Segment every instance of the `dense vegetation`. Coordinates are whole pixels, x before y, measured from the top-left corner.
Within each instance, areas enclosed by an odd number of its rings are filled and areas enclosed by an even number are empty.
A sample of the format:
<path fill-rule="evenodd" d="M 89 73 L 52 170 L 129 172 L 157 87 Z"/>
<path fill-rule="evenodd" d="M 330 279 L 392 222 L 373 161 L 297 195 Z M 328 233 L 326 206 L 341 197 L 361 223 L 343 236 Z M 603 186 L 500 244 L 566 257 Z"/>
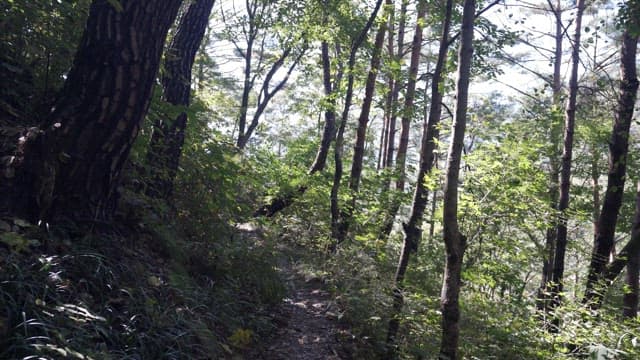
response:
<path fill-rule="evenodd" d="M 640 2 L 571 2 L 378 0 L 374 1 L 160 0 L 57 1 L 11 0 L 0 4 L 0 349 L 0 358 L 154 359 L 263 357 L 281 324 L 276 312 L 287 292 L 281 263 L 292 262 L 308 277 L 320 280 L 336 306 L 330 315 L 344 327 L 343 358 L 532 359 L 635 359 L 640 357 L 638 308 L 640 257 L 640 130 L 637 115 L 637 44 L 640 31 Z"/>

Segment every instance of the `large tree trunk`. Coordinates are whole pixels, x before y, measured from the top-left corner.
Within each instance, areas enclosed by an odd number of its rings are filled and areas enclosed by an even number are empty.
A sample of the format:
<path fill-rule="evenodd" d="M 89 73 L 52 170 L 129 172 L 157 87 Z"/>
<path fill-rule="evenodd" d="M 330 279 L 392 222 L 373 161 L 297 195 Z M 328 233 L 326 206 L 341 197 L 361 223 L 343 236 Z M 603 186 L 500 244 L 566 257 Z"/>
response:
<path fill-rule="evenodd" d="M 558 210 L 560 217 L 557 227 L 556 234 L 556 242 L 553 266 L 551 296 L 553 300 L 553 306 L 559 305 L 561 301 L 560 297 L 563 290 L 565 260 L 565 256 L 567 243 L 567 225 L 568 219 L 567 212 L 569 205 L 571 174 L 573 143 L 575 123 L 578 86 L 578 75 L 581 29 L 582 15 L 585 8 L 585 0 L 578 0 L 577 5 L 577 11 L 575 19 L 575 33 L 573 43 L 571 76 L 569 83 L 569 97 L 566 108 L 565 115 L 565 125 L 563 146 L 562 163 L 560 178 L 560 188 L 558 206 Z"/>
<path fill-rule="evenodd" d="M 475 6 L 475 0 L 465 0 L 463 7 L 460 47 L 458 57 L 458 74 L 456 88 L 456 107 L 453 128 L 452 141 L 448 153 L 445 182 L 444 186 L 443 223 L 444 240 L 446 253 L 445 266 L 441 299 L 442 323 L 442 339 L 439 358 L 455 360 L 459 357 L 457 352 L 459 333 L 459 297 L 463 256 L 466 246 L 466 239 L 460 231 L 458 221 L 458 184 L 466 121 L 471 64 L 473 52 L 473 41 Z"/>
<path fill-rule="evenodd" d="M 109 219 L 114 211 L 121 171 L 147 110 L 167 33 L 177 14 L 181 0 L 120 0 L 121 10 L 104 1 L 94 1 L 91 6 L 86 28 L 59 102 L 41 130 L 32 132 L 22 144 L 15 165 L 19 168 L 11 188 L 3 189 L 3 198 L 8 199 L 14 213 L 34 221 L 41 220 L 49 222 L 65 218 L 77 221 L 91 221 Z"/>
<path fill-rule="evenodd" d="M 628 151 L 629 130 L 632 119 L 638 88 L 638 81 L 636 69 L 636 56 L 638 36 L 633 37 L 628 30 L 623 33 L 621 52 L 621 77 L 618 104 L 615 116 L 615 120 L 609 144 L 609 168 L 607 186 L 603 201 L 602 209 L 598 220 L 591 260 L 588 273 L 584 302 L 593 302 L 592 306 L 598 307 L 602 297 L 601 289 L 598 289 L 598 284 L 605 272 L 610 253 L 614 244 L 614 236 L 619 210 L 621 206 L 624 189 Z"/>
<path fill-rule="evenodd" d="M 427 5 L 425 1 L 419 1 L 415 27 L 414 35 L 411 45 L 411 55 L 407 83 L 405 92 L 404 105 L 402 111 L 400 140 L 397 151 L 395 168 L 397 173 L 396 190 L 400 192 L 404 192 L 406 179 L 406 159 L 409 141 L 409 133 L 411 126 L 411 121 L 415 112 L 414 105 L 415 95 L 415 91 L 418 75 L 418 69 L 420 62 L 420 55 L 422 47 L 424 20 L 427 9 Z M 395 218 L 400 208 L 400 201 L 398 196 L 392 195 L 390 207 L 383 220 L 381 232 L 381 238 L 387 238 L 391 232 Z"/>
<path fill-rule="evenodd" d="M 191 4 L 181 19 L 175 35 L 168 49 L 165 58 L 165 73 L 162 79 L 163 93 L 164 100 L 173 105 L 187 107 L 190 103 L 191 79 L 193 64 L 207 27 L 214 0 L 198 0 Z M 187 123 L 187 111 L 182 111 L 175 119 L 159 119 L 155 122 L 147 158 L 152 174 L 152 182 L 148 186 L 147 194 L 151 196 L 166 199 L 171 195 L 184 141 L 184 135 Z"/>
<path fill-rule="evenodd" d="M 428 191 L 423 180 L 426 175 L 430 174 L 434 164 L 436 143 L 439 135 L 439 128 L 442 106 L 442 97 L 441 88 L 443 75 L 448 49 L 448 41 L 452 10 L 452 0 L 446 2 L 438 56 L 432 79 L 430 108 L 428 119 L 424 124 L 421 146 L 420 159 L 420 166 L 414 193 L 411 213 L 408 222 L 404 224 L 404 237 L 403 246 L 396 272 L 393 297 L 394 297 L 393 308 L 387 334 L 387 346 L 390 352 L 394 352 L 396 345 L 396 338 L 399 327 L 399 320 L 398 316 L 402 310 L 404 299 L 404 279 L 411 254 L 417 251 L 419 242 L 421 238 L 421 229 L 423 217 L 427 202 Z"/>

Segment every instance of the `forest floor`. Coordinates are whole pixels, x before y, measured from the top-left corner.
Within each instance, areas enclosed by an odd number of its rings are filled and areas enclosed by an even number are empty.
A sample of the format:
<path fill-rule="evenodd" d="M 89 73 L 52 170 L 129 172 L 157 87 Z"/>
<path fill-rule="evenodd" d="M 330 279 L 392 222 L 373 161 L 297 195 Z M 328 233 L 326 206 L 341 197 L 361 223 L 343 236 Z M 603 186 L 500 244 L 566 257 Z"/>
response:
<path fill-rule="evenodd" d="M 324 281 L 321 277 L 310 275 L 303 260 L 296 258 L 296 251 L 291 245 L 281 244 L 277 246 L 280 253 L 278 266 L 282 279 L 287 288 L 287 294 L 280 305 L 272 315 L 278 327 L 270 339 L 264 339 L 266 343 L 261 349 L 246 357 L 252 359 L 279 360 L 335 360 L 351 358 L 349 348 L 350 331 L 344 324 L 340 324 L 338 320 L 339 309 Z"/>

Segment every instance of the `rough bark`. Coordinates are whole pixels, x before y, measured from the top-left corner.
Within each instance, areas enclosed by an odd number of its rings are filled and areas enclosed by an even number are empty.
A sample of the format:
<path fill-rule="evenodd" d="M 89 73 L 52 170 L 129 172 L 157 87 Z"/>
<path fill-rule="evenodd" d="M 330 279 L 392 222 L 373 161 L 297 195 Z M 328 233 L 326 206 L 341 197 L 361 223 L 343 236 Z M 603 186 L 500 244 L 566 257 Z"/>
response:
<path fill-rule="evenodd" d="M 396 271 L 393 295 L 393 307 L 387 335 L 387 347 L 392 353 L 395 349 L 397 332 L 399 328 L 399 321 L 398 316 L 402 310 L 404 299 L 403 293 L 404 289 L 404 279 L 411 255 L 417 251 L 422 232 L 421 227 L 428 196 L 428 190 L 425 185 L 424 177 L 431 173 L 435 160 L 435 154 L 436 142 L 439 136 L 439 126 L 442 108 L 442 97 L 441 88 L 443 75 L 448 49 L 448 41 L 452 10 L 452 0 L 448 0 L 445 5 L 441 36 L 437 60 L 432 79 L 430 107 L 428 118 L 424 121 L 420 155 L 420 164 L 416 186 L 414 193 L 411 213 L 408 221 L 403 225 L 404 233 L 403 246 Z"/>
<path fill-rule="evenodd" d="M 594 302 L 593 306 L 598 306 L 601 299 L 601 292 L 598 288 L 598 284 L 606 270 L 608 259 L 614 244 L 614 237 L 618 214 L 621 206 L 624 189 L 628 151 L 628 145 L 629 131 L 633 115 L 638 88 L 638 81 L 636 69 L 636 54 L 638 37 L 631 35 L 630 31 L 625 31 L 622 38 L 621 55 L 621 78 L 618 102 L 613 129 L 609 143 L 609 167 L 606 192 L 604 196 L 601 213 L 598 219 L 593 249 L 588 274 L 584 302 Z"/>
<path fill-rule="evenodd" d="M 189 107 L 193 64 L 207 27 L 214 0 L 199 0 L 191 4 L 181 19 L 174 37 L 168 47 L 164 65 L 166 74 L 162 77 L 163 97 L 168 103 L 177 106 Z M 184 141 L 184 136 L 187 123 L 187 111 L 182 111 L 175 119 L 159 119 L 155 122 L 147 158 L 152 174 L 152 181 L 148 186 L 147 194 L 154 197 L 167 199 L 171 195 Z"/>
<path fill-rule="evenodd" d="M 459 304 L 459 295 L 461 283 L 461 274 L 463 257 L 466 246 L 466 239 L 460 231 L 458 221 L 458 184 L 466 121 L 471 64 L 473 52 L 473 39 L 475 11 L 475 0 L 464 0 L 463 9 L 460 46 L 458 56 L 458 74 L 456 86 L 456 107 L 453 125 L 452 141 L 448 153 L 443 201 L 443 230 L 446 256 L 444 276 L 441 297 L 442 327 L 442 339 L 439 358 L 454 360 L 458 358 L 459 320 L 460 315 Z"/>
<path fill-rule="evenodd" d="M 585 8 L 585 0 L 578 0 L 577 5 L 577 10 L 575 18 L 575 32 L 573 42 L 571 74 L 569 84 L 569 97 L 565 112 L 565 121 L 563 141 L 563 150 L 561 162 L 560 187 L 558 205 L 558 210 L 560 217 L 557 225 L 555 250 L 553 266 L 551 294 L 554 306 L 558 306 L 561 300 L 560 295 L 563 290 L 565 260 L 565 256 L 567 243 L 567 224 L 568 220 L 567 211 L 569 207 L 570 195 L 571 172 L 573 148 L 573 143 L 575 123 L 578 86 L 578 76 L 582 15 Z"/>
<path fill-rule="evenodd" d="M 115 208 L 121 171 L 147 110 L 167 33 L 177 14 L 181 0 L 140 1 L 120 0 L 121 10 L 105 1 L 95 1 L 91 5 L 86 27 L 60 99 L 41 130 L 33 130 L 22 142 L 14 164 L 18 169 L 13 184 L 1 198 L 9 199 L 13 213 L 33 221 L 41 220 L 50 222 L 65 219 L 76 221 L 109 220 Z"/>

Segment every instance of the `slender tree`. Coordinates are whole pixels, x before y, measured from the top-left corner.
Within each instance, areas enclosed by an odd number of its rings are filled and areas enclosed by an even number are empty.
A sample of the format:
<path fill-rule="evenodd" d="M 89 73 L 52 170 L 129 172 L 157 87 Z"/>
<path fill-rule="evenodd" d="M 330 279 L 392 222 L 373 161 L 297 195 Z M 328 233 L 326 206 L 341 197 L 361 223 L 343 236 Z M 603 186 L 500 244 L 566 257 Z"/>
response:
<path fill-rule="evenodd" d="M 284 20 L 278 17 L 284 13 L 279 11 L 279 7 L 294 6 L 290 3 L 261 0 L 246 0 L 244 6 L 246 16 L 239 17 L 231 24 L 232 20 L 227 18 L 225 11 L 221 11 L 222 20 L 229 25 L 228 29 L 238 28 L 242 31 L 231 31 L 225 36 L 234 46 L 236 53 L 243 59 L 243 82 L 237 119 L 238 131 L 236 138 L 236 146 L 241 149 L 245 147 L 259 123 L 261 117 L 270 102 L 278 92 L 282 90 L 307 49 L 305 38 L 290 33 L 279 37 L 274 35 L 274 24 Z M 279 47 L 275 52 L 271 50 L 274 43 Z M 290 20 L 299 20 L 293 14 Z M 252 102 L 252 96 L 255 92 L 255 100 Z"/>
<path fill-rule="evenodd" d="M 409 141 L 409 132 L 415 111 L 414 105 L 416 84 L 418 77 L 418 70 L 420 62 L 420 55 L 422 47 L 424 20 L 427 10 L 427 5 L 426 1 L 419 1 L 417 4 L 417 10 L 416 21 L 413 39 L 411 45 L 411 55 L 407 81 L 401 119 L 401 128 L 400 139 L 397 152 L 395 168 L 397 173 L 396 190 L 401 192 L 405 190 L 406 175 L 405 170 L 407 153 Z M 393 195 L 389 211 L 384 216 L 381 232 L 381 238 L 387 238 L 391 232 L 395 219 L 400 207 L 400 200 Z"/>
<path fill-rule="evenodd" d="M 435 155 L 436 141 L 439 135 L 439 127 L 442 108 L 442 82 L 449 44 L 449 35 L 452 11 L 452 0 L 448 0 L 445 4 L 444 15 L 442 22 L 442 31 L 436 65 L 432 75 L 430 108 L 428 116 L 424 123 L 420 155 L 420 165 L 415 189 L 413 197 L 413 202 L 409 220 L 403 224 L 404 234 L 403 246 L 395 275 L 393 295 L 394 300 L 392 313 L 388 328 L 387 341 L 387 346 L 390 352 L 394 352 L 396 344 L 395 340 L 399 327 L 399 315 L 402 309 L 404 301 L 404 278 L 412 252 L 416 252 L 421 235 L 421 227 L 428 196 L 428 190 L 424 181 L 424 177 L 430 174 L 435 162 Z"/>
<path fill-rule="evenodd" d="M 404 84 L 397 73 L 392 69 L 387 75 L 389 79 L 388 82 L 388 92 L 385 104 L 385 124 L 383 136 L 385 140 L 383 150 L 383 160 L 381 165 L 382 169 L 393 166 L 393 155 L 395 150 L 395 140 L 398 103 L 400 91 Z M 390 58 L 395 62 L 395 66 L 399 66 L 401 61 L 404 56 L 404 43 L 408 1 L 404 0 L 401 3 L 400 13 L 398 17 L 398 24 L 397 39 L 394 50 L 393 34 L 394 35 L 392 27 L 395 12 L 390 19 L 390 30 L 387 47 Z"/>
<path fill-rule="evenodd" d="M 563 289 L 566 246 L 567 246 L 567 224 L 568 220 L 567 213 L 569 206 L 572 161 L 577 98 L 578 88 L 578 72 L 580 57 L 581 29 L 582 17 L 585 7 L 585 0 L 578 0 L 577 5 L 577 10 L 575 18 L 575 32 L 573 42 L 571 75 L 569 82 L 569 98 L 567 102 L 565 113 L 565 120 L 562 157 L 560 179 L 560 188 L 558 206 L 558 211 L 561 215 L 557 226 L 555 250 L 553 266 L 551 295 L 555 306 L 560 303 L 560 295 Z"/>
<path fill-rule="evenodd" d="M 162 79 L 163 93 L 163 99 L 172 105 L 188 107 L 190 103 L 190 96 L 193 64 L 207 27 L 214 0 L 197 0 L 191 4 L 181 19 L 175 34 L 167 50 L 164 63 L 165 73 Z M 149 185 L 147 193 L 153 197 L 168 198 L 172 192 L 184 141 L 184 134 L 187 123 L 187 113 L 184 109 L 178 116 L 172 119 L 159 119 L 154 123 L 154 127 L 147 156 L 148 163 L 153 172 L 152 181 Z"/>
<path fill-rule="evenodd" d="M 548 187 L 549 201 L 550 208 L 555 211 L 557 208 L 559 193 L 559 166 L 557 158 L 558 152 L 557 143 L 559 143 L 559 131 L 555 115 L 557 110 L 561 108 L 562 96 L 562 83 L 561 74 L 564 32 L 562 20 L 562 15 L 563 11 L 562 7 L 561 0 L 557 0 L 555 6 L 549 1 L 549 9 L 553 14 L 555 18 L 554 50 L 553 63 L 552 95 L 553 107 L 551 115 L 551 128 L 550 126 L 551 147 L 552 151 L 549 157 L 549 183 Z M 543 264 L 541 280 L 538 295 L 538 308 L 546 312 L 548 309 L 555 251 L 556 235 L 557 226 L 556 225 L 555 216 L 552 216 L 553 220 L 552 225 L 547 228 L 545 236 L 545 244 L 543 256 Z"/>
<path fill-rule="evenodd" d="M 40 129 L 32 130 L 22 138 L 17 155 L 11 165 L 17 168 L 16 176 L 12 180 L 1 184 L 2 200 L 13 213 L 33 221 L 55 222 L 64 218 L 76 221 L 92 221 L 109 219 L 115 209 L 121 172 L 148 108 L 167 33 L 177 14 L 181 0 L 122 0 L 118 2 L 93 1 L 84 33 L 60 98 L 53 111 Z"/>
<path fill-rule="evenodd" d="M 334 155 L 335 169 L 330 197 L 331 207 L 331 221 L 332 237 L 334 240 L 331 244 L 329 250 L 333 252 L 336 251 L 338 244 L 345 239 L 348 228 L 343 220 L 344 214 L 340 209 L 338 198 L 339 190 L 343 172 L 342 158 L 344 143 L 344 133 L 348 119 L 353 97 L 353 89 L 355 80 L 355 76 L 354 72 L 357 52 L 364 42 L 377 16 L 378 12 L 384 0 L 378 0 L 375 5 L 373 10 L 363 28 L 358 34 L 351 44 L 348 62 L 346 71 L 347 75 L 347 82 L 343 107 L 335 142 Z"/>
<path fill-rule="evenodd" d="M 458 218 L 458 183 L 462 152 L 464 144 L 471 65 L 473 50 L 475 0 L 464 0 L 463 9 L 460 41 L 458 57 L 458 71 L 456 87 L 456 106 L 453 123 L 452 141 L 449 148 L 446 169 L 443 200 L 443 230 L 446 256 L 441 299 L 442 323 L 442 339 L 439 358 L 454 360 L 458 358 L 459 318 L 459 296 L 461 281 L 462 262 L 466 244 L 466 239 L 459 229 Z"/>
<path fill-rule="evenodd" d="M 623 297 L 623 315 L 628 318 L 636 318 L 638 314 L 639 288 L 640 276 L 640 249 L 631 249 L 627 248 L 623 250 L 627 259 L 627 268 L 625 280 L 626 288 Z M 640 180 L 637 184 L 635 215 L 632 228 L 630 242 L 640 242 Z"/>
<path fill-rule="evenodd" d="M 596 231 L 591 259 L 588 272 L 584 302 L 593 302 L 592 306 L 598 307 L 602 297 L 602 292 L 597 286 L 605 273 L 608 261 L 614 242 L 614 236 L 619 210 L 621 206 L 625 181 L 628 155 L 628 144 L 629 134 L 638 88 L 638 81 L 636 67 L 636 58 L 638 35 L 627 28 L 622 37 L 620 67 L 621 79 L 620 83 L 618 103 L 615 115 L 615 119 L 609 145 L 609 168 L 606 191 L 604 196 L 600 213 L 596 226 Z"/>
<path fill-rule="evenodd" d="M 350 178 L 349 179 L 349 187 L 352 192 L 357 192 L 360 184 L 363 163 L 366 137 L 367 129 L 372 105 L 374 98 L 377 76 L 380 69 L 383 43 L 387 29 L 388 17 L 386 22 L 381 22 L 375 36 L 373 53 L 370 62 L 370 66 L 365 85 L 365 92 L 358 121 Z M 387 8 L 393 6 L 393 1 L 386 0 L 385 4 Z"/>
<path fill-rule="evenodd" d="M 321 56 L 323 72 L 323 84 L 325 96 L 327 100 L 327 107 L 324 111 L 324 115 L 325 121 L 320 143 L 315 159 L 309 170 L 309 174 L 313 174 L 317 172 L 321 171 L 325 168 L 327 159 L 331 144 L 335 138 L 336 128 L 335 95 L 335 88 L 339 82 L 332 82 L 331 67 L 331 61 L 329 53 L 329 45 L 327 40 L 323 40 L 321 44 Z"/>

